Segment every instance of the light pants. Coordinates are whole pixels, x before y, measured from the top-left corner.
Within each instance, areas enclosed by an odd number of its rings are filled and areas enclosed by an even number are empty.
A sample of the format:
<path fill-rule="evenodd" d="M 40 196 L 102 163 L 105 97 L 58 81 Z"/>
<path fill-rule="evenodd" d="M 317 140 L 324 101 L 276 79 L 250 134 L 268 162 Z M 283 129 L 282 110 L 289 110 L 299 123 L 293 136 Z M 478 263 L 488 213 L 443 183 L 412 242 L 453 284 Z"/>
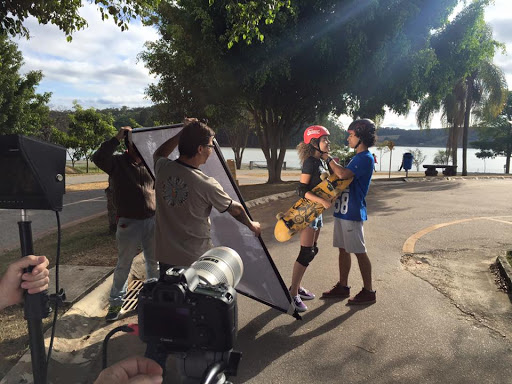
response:
<path fill-rule="evenodd" d="M 159 278 L 158 264 L 155 258 L 154 234 L 155 220 L 154 215 L 153 217 L 141 220 L 125 218 L 120 217 L 117 226 L 116 236 L 118 251 L 118 261 L 114 272 L 113 283 L 109 299 L 110 305 L 122 305 L 122 301 L 127 289 L 127 281 L 133 260 L 139 252 L 139 246 L 142 245 L 142 249 L 144 254 L 146 270 L 146 278 Z"/>

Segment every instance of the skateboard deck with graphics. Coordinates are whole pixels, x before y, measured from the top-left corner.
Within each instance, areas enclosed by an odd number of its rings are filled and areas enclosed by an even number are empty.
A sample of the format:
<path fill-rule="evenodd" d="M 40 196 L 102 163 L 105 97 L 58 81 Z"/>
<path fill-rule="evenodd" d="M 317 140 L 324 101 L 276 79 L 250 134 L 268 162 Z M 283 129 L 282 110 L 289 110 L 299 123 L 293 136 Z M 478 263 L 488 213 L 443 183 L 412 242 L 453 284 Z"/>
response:
<path fill-rule="evenodd" d="M 281 242 L 287 241 L 295 234 L 305 228 L 326 209 L 321 204 L 313 202 L 305 198 L 300 198 L 287 212 L 276 215 L 277 221 L 274 231 L 274 235 L 277 240 Z M 353 179 L 340 179 L 334 174 L 332 174 L 312 189 L 311 192 L 324 199 L 332 202 L 346 189 Z"/>

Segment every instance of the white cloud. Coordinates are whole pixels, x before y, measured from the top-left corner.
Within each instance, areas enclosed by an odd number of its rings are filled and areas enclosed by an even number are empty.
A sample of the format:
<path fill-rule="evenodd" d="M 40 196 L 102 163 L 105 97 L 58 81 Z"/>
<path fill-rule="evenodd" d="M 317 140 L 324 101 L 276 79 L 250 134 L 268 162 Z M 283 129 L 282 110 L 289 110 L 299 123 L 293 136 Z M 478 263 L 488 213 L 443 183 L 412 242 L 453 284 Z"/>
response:
<path fill-rule="evenodd" d="M 78 100 L 84 107 L 137 106 L 151 104 L 144 97 L 144 90 L 154 79 L 143 65 L 137 62 L 137 56 L 143 49 L 144 42 L 157 40 L 158 35 L 155 29 L 143 26 L 137 22 L 131 23 L 128 30 L 123 32 L 110 20 L 102 21 L 99 13 L 94 5 L 86 3 L 80 14 L 90 23 L 87 29 L 74 33 L 72 42 L 68 43 L 63 33 L 55 25 L 39 25 L 34 18 L 26 22 L 32 36 L 30 40 L 18 39 L 17 43 L 23 54 L 25 63 L 23 71 L 42 70 L 45 77 L 40 85 L 40 90 L 53 92 L 51 104 L 58 107 L 69 108 L 74 100 Z"/>
<path fill-rule="evenodd" d="M 504 19 L 495 19 L 491 21 L 493 29 L 493 34 L 496 39 L 501 42 L 510 44 L 512 41 L 512 23 L 510 19 Z"/>

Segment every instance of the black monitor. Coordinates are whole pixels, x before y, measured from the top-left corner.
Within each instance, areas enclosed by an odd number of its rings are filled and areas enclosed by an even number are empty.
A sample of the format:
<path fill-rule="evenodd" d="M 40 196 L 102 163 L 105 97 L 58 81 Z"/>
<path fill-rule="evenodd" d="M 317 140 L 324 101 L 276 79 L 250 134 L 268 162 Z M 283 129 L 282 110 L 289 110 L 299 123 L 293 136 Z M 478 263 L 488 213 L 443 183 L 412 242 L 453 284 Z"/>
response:
<path fill-rule="evenodd" d="M 65 191 L 65 177 L 66 151 L 63 147 L 20 135 L 2 135 L 0 139 L 0 209 L 34 209 L 62 211 L 63 195 Z"/>

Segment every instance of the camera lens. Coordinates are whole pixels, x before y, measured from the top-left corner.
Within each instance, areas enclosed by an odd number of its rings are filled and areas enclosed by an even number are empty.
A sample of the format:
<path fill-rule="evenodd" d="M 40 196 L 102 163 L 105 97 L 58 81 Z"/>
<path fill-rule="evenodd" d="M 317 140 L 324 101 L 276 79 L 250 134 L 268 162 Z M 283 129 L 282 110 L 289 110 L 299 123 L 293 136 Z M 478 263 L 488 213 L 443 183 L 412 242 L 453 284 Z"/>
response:
<path fill-rule="evenodd" d="M 215 247 L 205 253 L 195 262 L 191 266 L 191 268 L 195 269 L 201 281 L 212 285 L 216 285 L 220 283 L 225 283 L 235 288 L 240 281 L 243 273 L 243 264 L 242 260 L 236 251 L 228 247 Z"/>

